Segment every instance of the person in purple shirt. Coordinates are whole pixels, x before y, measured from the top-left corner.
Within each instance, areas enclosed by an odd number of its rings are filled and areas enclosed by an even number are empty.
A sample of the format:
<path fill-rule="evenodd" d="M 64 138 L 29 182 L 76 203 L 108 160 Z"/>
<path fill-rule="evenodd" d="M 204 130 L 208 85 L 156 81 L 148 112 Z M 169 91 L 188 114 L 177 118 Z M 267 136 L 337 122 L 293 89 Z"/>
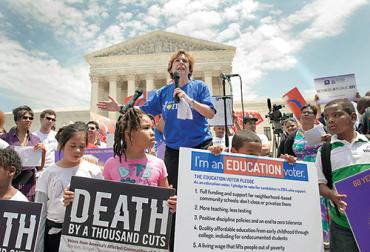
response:
<path fill-rule="evenodd" d="M 37 136 L 31 134 L 30 130 L 34 116 L 34 114 L 30 107 L 26 106 L 21 106 L 14 109 L 13 112 L 14 119 L 16 126 L 11 128 L 9 132 L 0 137 L 9 144 L 11 149 L 17 146 L 33 146 L 35 151 L 42 151 L 42 159 L 41 166 L 37 167 L 23 167 L 21 172 L 13 181 L 13 186 L 20 191 L 27 197 L 29 201 L 34 201 L 35 193 L 36 175 L 35 177 L 36 170 L 40 170 L 44 167 L 46 149 Z"/>

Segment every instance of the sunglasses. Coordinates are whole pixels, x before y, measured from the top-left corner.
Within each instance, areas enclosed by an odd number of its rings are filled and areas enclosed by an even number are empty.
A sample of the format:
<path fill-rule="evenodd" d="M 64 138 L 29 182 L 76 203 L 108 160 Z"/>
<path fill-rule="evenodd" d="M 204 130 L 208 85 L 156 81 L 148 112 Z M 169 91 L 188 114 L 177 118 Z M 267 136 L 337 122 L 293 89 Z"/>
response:
<path fill-rule="evenodd" d="M 97 129 L 94 127 L 88 127 L 88 130 L 92 130 L 93 131 Z"/>
<path fill-rule="evenodd" d="M 31 116 L 23 116 L 22 118 L 23 120 L 27 120 L 27 119 L 32 121 L 34 118 Z"/>
<path fill-rule="evenodd" d="M 49 117 L 45 117 L 46 120 L 55 122 L 57 120 L 55 118 Z"/>

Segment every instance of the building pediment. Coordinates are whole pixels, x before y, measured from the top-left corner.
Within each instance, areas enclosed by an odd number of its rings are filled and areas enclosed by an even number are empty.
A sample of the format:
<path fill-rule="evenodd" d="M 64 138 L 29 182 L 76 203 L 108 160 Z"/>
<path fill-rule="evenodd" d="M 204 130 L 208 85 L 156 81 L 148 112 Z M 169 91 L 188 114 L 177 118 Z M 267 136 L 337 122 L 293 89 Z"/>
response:
<path fill-rule="evenodd" d="M 108 57 L 113 56 L 136 55 L 142 55 L 166 53 L 171 53 L 179 49 L 184 49 L 187 51 L 216 51 L 229 50 L 235 51 L 235 47 L 222 44 L 194 38 L 187 36 L 177 34 L 163 31 L 155 31 L 132 39 L 112 46 L 92 53 L 87 55 L 86 58 Z"/>

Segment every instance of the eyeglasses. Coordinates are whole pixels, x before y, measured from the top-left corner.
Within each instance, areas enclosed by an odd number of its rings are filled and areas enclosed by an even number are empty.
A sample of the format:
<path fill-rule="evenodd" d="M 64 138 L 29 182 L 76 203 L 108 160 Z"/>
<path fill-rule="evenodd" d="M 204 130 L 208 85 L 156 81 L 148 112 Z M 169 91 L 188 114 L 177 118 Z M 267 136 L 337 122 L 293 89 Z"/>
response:
<path fill-rule="evenodd" d="M 95 131 L 97 129 L 94 127 L 88 127 L 88 130 Z"/>
<path fill-rule="evenodd" d="M 32 122 L 33 118 L 32 116 L 23 116 L 22 119 L 25 120 L 31 120 Z"/>
<path fill-rule="evenodd" d="M 55 118 L 49 117 L 45 117 L 46 120 L 55 122 L 57 120 Z"/>

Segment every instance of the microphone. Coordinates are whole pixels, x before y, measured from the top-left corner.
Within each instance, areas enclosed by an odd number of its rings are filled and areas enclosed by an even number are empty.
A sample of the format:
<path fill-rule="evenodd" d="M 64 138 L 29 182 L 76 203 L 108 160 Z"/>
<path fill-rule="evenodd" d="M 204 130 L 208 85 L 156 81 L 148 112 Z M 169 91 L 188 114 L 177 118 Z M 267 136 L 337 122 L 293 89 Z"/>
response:
<path fill-rule="evenodd" d="M 122 105 L 119 112 L 123 114 L 125 114 L 129 108 L 133 107 L 134 105 L 134 104 L 139 97 L 143 94 L 143 90 L 141 89 L 137 89 L 134 94 L 131 98 L 129 102 L 126 104 Z"/>
<path fill-rule="evenodd" d="M 241 75 L 237 74 L 227 74 L 221 73 L 220 76 L 220 78 L 225 79 L 230 79 L 232 77 L 237 77 Z"/>
<path fill-rule="evenodd" d="M 228 74 L 225 76 L 229 78 L 232 77 L 237 77 L 241 75 L 238 74 Z"/>
<path fill-rule="evenodd" d="M 173 78 L 175 86 L 175 90 L 177 88 L 179 88 L 179 82 L 180 76 L 178 71 L 175 71 L 173 74 Z M 179 103 L 180 100 L 178 96 L 176 95 L 174 98 L 175 102 L 178 103 Z"/>
<path fill-rule="evenodd" d="M 271 112 L 272 108 L 271 101 L 269 97 L 267 100 L 267 105 L 270 112 Z"/>

